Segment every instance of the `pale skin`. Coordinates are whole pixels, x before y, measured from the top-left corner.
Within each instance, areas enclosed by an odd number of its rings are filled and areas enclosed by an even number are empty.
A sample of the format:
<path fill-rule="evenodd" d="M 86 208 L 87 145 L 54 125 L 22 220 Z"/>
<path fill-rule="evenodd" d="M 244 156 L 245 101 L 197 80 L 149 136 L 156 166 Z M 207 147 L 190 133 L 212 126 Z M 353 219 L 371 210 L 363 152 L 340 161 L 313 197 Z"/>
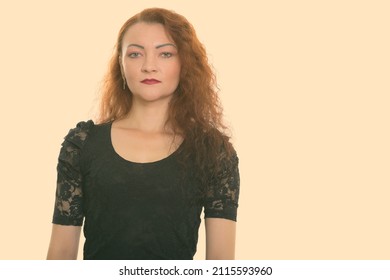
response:
<path fill-rule="evenodd" d="M 133 105 L 128 115 L 124 118 L 113 122 L 111 134 L 112 143 L 116 152 L 125 159 L 134 162 L 151 162 L 161 160 L 175 151 L 184 139 L 179 135 L 174 135 L 168 125 L 164 125 L 167 118 L 167 110 L 169 102 L 179 82 L 180 72 L 180 62 L 175 44 L 161 24 L 137 23 L 129 28 L 125 34 L 122 45 L 122 54 L 119 58 L 123 74 L 126 79 L 127 85 L 133 93 Z M 212 218 L 205 218 L 206 240 L 206 260 L 235 259 L 235 245 L 236 223 L 228 219 Z M 53 224 L 47 259 L 77 259 L 81 226 L 66 226 Z M 140 82 L 145 79 L 155 79 L 162 82 L 150 86 Z"/>

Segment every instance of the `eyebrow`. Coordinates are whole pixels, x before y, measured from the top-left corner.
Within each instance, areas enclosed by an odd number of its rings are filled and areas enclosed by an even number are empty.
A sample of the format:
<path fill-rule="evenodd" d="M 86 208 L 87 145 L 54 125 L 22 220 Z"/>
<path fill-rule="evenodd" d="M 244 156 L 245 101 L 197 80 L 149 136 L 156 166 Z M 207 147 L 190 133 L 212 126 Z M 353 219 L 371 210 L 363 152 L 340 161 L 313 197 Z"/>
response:
<path fill-rule="evenodd" d="M 166 46 L 172 46 L 176 48 L 177 48 L 176 45 L 175 45 L 171 43 L 166 43 L 164 44 L 158 45 L 157 44 L 156 49 Z M 138 44 L 130 44 L 126 47 L 128 48 L 132 46 L 138 47 L 139 48 L 144 49 L 144 46 L 142 46 Z"/>

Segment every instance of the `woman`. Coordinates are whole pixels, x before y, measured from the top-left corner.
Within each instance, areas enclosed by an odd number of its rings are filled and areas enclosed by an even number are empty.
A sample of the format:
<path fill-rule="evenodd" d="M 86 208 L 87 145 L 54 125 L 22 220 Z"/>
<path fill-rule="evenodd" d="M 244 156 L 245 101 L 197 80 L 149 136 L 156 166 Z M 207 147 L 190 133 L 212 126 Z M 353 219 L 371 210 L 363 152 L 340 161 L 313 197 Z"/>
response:
<path fill-rule="evenodd" d="M 236 218 L 239 190 L 238 158 L 225 132 L 226 128 L 222 122 L 222 111 L 217 94 L 215 78 L 207 61 L 205 49 L 198 40 L 192 26 L 183 16 L 164 9 L 154 8 L 145 10 L 129 19 L 120 30 L 115 51 L 105 80 L 99 118 L 97 122 L 90 121 L 78 123 L 76 127 L 70 130 L 62 145 L 57 168 L 58 175 L 52 234 L 47 259 L 76 259 L 81 228 L 84 221 L 84 259 L 192 259 L 196 251 L 201 212 L 204 207 L 206 234 L 206 259 L 234 259 Z"/>

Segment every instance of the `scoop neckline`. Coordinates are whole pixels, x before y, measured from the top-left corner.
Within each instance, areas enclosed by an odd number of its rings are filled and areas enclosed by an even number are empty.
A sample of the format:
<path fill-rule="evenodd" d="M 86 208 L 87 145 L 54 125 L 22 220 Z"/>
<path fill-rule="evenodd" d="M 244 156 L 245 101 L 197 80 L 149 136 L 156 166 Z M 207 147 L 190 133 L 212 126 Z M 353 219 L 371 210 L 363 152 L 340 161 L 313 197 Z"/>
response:
<path fill-rule="evenodd" d="M 112 127 L 113 121 L 112 121 L 108 123 L 108 138 L 109 140 L 110 148 L 115 155 L 116 157 L 125 162 L 128 163 L 136 165 L 153 165 L 161 163 L 169 160 L 175 156 L 181 148 L 185 140 L 183 139 L 182 143 L 179 146 L 174 152 L 167 156 L 161 159 L 155 161 L 147 162 L 137 162 L 129 160 L 120 155 L 115 149 L 112 142 Z"/>

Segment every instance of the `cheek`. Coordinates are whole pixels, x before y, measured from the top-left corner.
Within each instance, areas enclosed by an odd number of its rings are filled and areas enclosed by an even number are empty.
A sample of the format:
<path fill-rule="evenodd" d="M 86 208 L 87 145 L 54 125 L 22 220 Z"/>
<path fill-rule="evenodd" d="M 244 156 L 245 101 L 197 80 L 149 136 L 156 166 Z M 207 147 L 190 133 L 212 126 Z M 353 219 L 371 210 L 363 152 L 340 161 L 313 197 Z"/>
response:
<path fill-rule="evenodd" d="M 173 68 L 172 66 L 171 72 L 171 76 L 174 78 L 178 79 L 180 78 L 180 74 L 181 70 L 180 64 L 175 65 Z"/>
<path fill-rule="evenodd" d="M 134 63 L 126 63 L 128 64 L 124 64 L 123 69 L 126 77 L 129 78 L 134 77 L 134 76 L 137 72 L 138 68 L 137 68 L 138 66 Z"/>

